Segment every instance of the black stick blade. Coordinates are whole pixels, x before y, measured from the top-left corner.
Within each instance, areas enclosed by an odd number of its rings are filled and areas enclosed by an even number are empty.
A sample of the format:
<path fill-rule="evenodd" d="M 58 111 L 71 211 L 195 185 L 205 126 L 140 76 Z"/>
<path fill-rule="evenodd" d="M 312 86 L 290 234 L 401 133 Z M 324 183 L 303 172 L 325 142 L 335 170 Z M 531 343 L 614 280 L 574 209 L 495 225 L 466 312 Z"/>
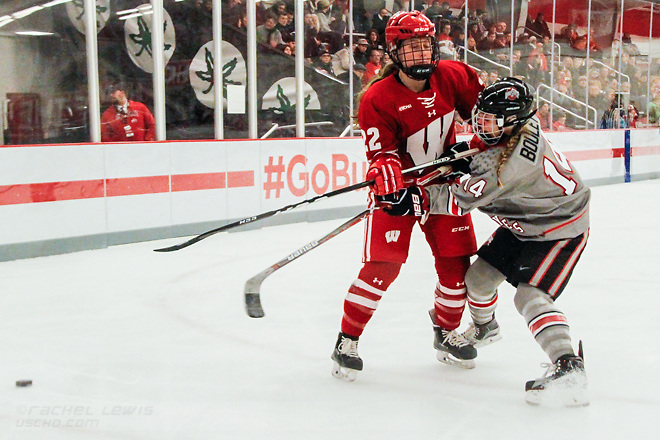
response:
<path fill-rule="evenodd" d="M 249 316 L 253 318 L 261 318 L 265 316 L 265 314 L 261 304 L 260 297 L 258 293 L 245 293 L 245 301 L 246 311 Z"/>

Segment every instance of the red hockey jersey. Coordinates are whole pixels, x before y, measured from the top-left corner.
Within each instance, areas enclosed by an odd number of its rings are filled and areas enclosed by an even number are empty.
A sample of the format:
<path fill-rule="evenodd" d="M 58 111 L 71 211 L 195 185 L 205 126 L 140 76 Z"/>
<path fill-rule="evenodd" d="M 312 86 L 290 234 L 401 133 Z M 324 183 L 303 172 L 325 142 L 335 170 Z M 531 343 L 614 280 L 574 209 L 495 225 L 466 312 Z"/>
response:
<path fill-rule="evenodd" d="M 368 160 L 378 153 L 388 151 L 396 151 L 401 159 L 404 169 L 416 165 L 437 159 L 448 145 L 455 143 L 454 114 L 455 109 L 464 120 L 469 119 L 478 95 L 484 86 L 473 69 L 465 64 L 457 61 L 440 61 L 429 81 L 426 89 L 419 93 L 414 92 L 401 83 L 395 73 L 371 85 L 362 97 L 358 112 L 358 119 L 365 142 Z"/>

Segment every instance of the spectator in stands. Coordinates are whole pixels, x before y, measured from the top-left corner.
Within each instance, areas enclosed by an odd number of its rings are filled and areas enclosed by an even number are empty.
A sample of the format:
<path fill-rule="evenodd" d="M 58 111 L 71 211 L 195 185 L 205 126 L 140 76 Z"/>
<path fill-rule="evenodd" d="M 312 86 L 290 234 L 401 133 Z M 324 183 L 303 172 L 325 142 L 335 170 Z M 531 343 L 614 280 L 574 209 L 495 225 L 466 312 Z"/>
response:
<path fill-rule="evenodd" d="M 385 40 L 384 40 L 376 29 L 372 28 L 367 32 L 366 36 L 369 46 L 369 51 L 370 53 L 371 49 L 375 48 L 379 46 L 383 46 Z"/>
<path fill-rule="evenodd" d="M 354 60 L 357 63 L 364 65 L 369 61 L 370 50 L 368 40 L 364 38 L 360 38 L 357 42 L 357 44 L 353 54 Z"/>
<path fill-rule="evenodd" d="M 439 28 L 440 21 L 444 18 L 442 14 L 443 12 L 441 4 L 441 0 L 430 0 L 429 5 L 423 13 L 433 22 L 436 27 L 436 29 Z"/>
<path fill-rule="evenodd" d="M 648 103 L 648 110 L 647 121 L 648 125 L 652 126 L 656 126 L 660 125 L 660 99 L 655 99 Z"/>
<path fill-rule="evenodd" d="M 386 8 L 381 8 L 378 14 L 374 15 L 372 19 L 372 28 L 378 32 L 380 38 L 384 41 L 385 28 L 389 19 L 391 15 Z"/>
<path fill-rule="evenodd" d="M 471 36 L 467 38 L 467 50 L 477 53 L 478 51 L 475 39 Z"/>
<path fill-rule="evenodd" d="M 331 6 L 331 22 L 330 26 L 333 31 L 343 35 L 347 32 L 348 28 L 349 16 L 350 13 L 349 8 L 349 4 L 348 0 L 335 0 Z"/>
<path fill-rule="evenodd" d="M 437 41 L 452 41 L 453 39 L 451 35 L 452 29 L 452 27 L 449 21 L 442 21 L 439 26 L 438 31 L 437 38 L 436 36 Z"/>
<path fill-rule="evenodd" d="M 361 64 L 357 63 L 353 67 L 353 78 L 354 92 L 354 96 L 357 96 L 361 90 L 363 85 L 362 79 L 366 70 L 365 66 Z M 337 76 L 341 81 L 348 84 L 350 79 L 350 71 L 348 70 Z"/>
<path fill-rule="evenodd" d="M 332 18 L 330 14 L 330 0 L 318 0 L 316 4 L 317 8 L 315 12 L 318 18 L 319 24 L 319 32 L 328 32 L 332 31 L 330 25 Z"/>
<path fill-rule="evenodd" d="M 499 72 L 496 70 L 492 70 L 488 72 L 488 76 L 487 85 L 491 85 L 498 81 L 500 77 Z"/>
<path fill-rule="evenodd" d="M 651 61 L 650 72 L 650 76 L 655 77 L 660 76 L 660 57 L 657 57 Z"/>
<path fill-rule="evenodd" d="M 648 123 L 655 126 L 660 125 L 660 77 L 653 77 L 650 92 L 652 96 L 648 105 Z"/>
<path fill-rule="evenodd" d="M 557 111 L 554 115 L 555 118 L 553 124 L 553 130 L 556 131 L 564 131 L 568 130 L 568 128 L 566 124 L 567 117 L 565 113 L 561 111 Z"/>
<path fill-rule="evenodd" d="M 275 49 L 280 51 L 290 56 L 294 56 L 294 52 L 292 51 L 290 46 L 287 44 L 279 44 L 281 45 L 277 45 Z"/>
<path fill-rule="evenodd" d="M 568 110 L 572 110 L 574 106 L 574 102 L 569 98 L 573 98 L 572 93 L 569 89 L 568 84 L 568 80 L 565 78 L 559 78 L 555 87 L 556 91 L 560 93 L 554 96 L 554 103 L 559 106 L 563 108 Z"/>
<path fill-rule="evenodd" d="M 350 51 L 343 43 L 341 49 L 337 51 L 331 55 L 332 59 L 333 69 L 335 75 L 338 76 L 342 73 L 348 70 L 351 62 Z"/>
<path fill-rule="evenodd" d="M 544 37 L 551 38 L 551 34 L 547 23 L 544 18 L 544 14 L 540 11 L 537 15 L 535 20 L 530 24 L 530 29 L 537 38 L 542 38 Z"/>
<path fill-rule="evenodd" d="M 284 44 L 284 41 L 280 32 L 277 28 L 278 18 L 272 12 L 267 14 L 263 25 L 257 26 L 256 33 L 257 42 L 268 45 L 273 48 L 280 44 Z"/>
<path fill-rule="evenodd" d="M 586 51 L 587 45 L 589 45 L 589 50 L 593 52 L 594 51 L 598 51 L 600 50 L 595 41 L 594 34 L 594 30 L 591 28 L 590 35 L 586 34 L 576 38 L 571 45 L 571 47 L 577 50 Z"/>
<path fill-rule="evenodd" d="M 639 112 L 636 107 L 634 101 L 631 100 L 627 107 L 627 120 L 628 128 L 637 128 L 637 124 L 639 113 Z"/>
<path fill-rule="evenodd" d="M 577 29 L 577 25 L 575 23 L 571 23 L 561 29 L 559 37 L 559 40 L 562 40 L 572 46 L 575 41 L 578 37 Z"/>
<path fill-rule="evenodd" d="M 497 21 L 499 22 L 495 23 L 495 29 L 498 34 L 501 33 L 503 33 L 502 34 L 507 32 L 507 23 L 503 21 Z"/>
<path fill-rule="evenodd" d="M 546 83 L 547 64 L 542 53 L 537 50 L 532 50 L 528 56 L 526 62 L 526 70 L 525 74 L 527 77 L 529 82 L 536 87 L 539 83 Z"/>
<path fill-rule="evenodd" d="M 540 128 L 545 131 L 550 130 L 551 125 L 550 122 L 550 107 L 548 102 L 543 101 L 539 106 L 536 115 L 540 122 Z"/>
<path fill-rule="evenodd" d="M 598 79 L 594 79 L 589 81 L 588 92 L 588 104 L 593 107 L 600 111 L 601 111 L 607 108 L 608 104 L 607 96 L 605 94 L 602 87 L 601 81 Z"/>
<path fill-rule="evenodd" d="M 461 48 L 465 46 L 465 33 L 463 29 L 459 28 L 458 28 L 453 31 L 452 36 L 452 40 L 453 44 L 456 49 Z"/>
<path fill-rule="evenodd" d="M 630 56 L 635 56 L 642 55 L 637 45 L 634 43 L 632 41 L 630 34 L 624 32 L 621 40 L 623 47 L 623 52 Z"/>
<path fill-rule="evenodd" d="M 283 41 L 288 41 L 291 37 L 295 30 L 293 23 L 293 14 L 287 11 L 285 11 L 277 16 L 277 24 L 276 28 L 280 33 Z"/>
<path fill-rule="evenodd" d="M 332 76 L 336 76 L 334 72 L 332 62 L 332 58 L 328 47 L 324 44 L 321 49 L 319 57 L 312 62 L 312 66 L 318 70 Z"/>
<path fill-rule="evenodd" d="M 283 1 L 277 1 L 272 4 L 272 6 L 267 10 L 277 16 L 281 15 L 287 12 L 287 7 L 285 2 Z"/>
<path fill-rule="evenodd" d="M 246 4 L 244 0 L 228 0 L 226 5 L 223 5 L 223 13 L 224 17 L 223 22 L 233 25 L 237 27 L 241 27 L 239 24 L 243 18 L 246 13 Z"/>
<path fill-rule="evenodd" d="M 484 39 L 485 33 L 485 32 L 480 29 L 479 24 L 478 22 L 474 21 L 469 23 L 468 30 L 468 37 L 470 37 L 474 39 L 476 45 L 477 45 Z"/>
<path fill-rule="evenodd" d="M 526 70 L 526 66 L 521 62 L 521 53 L 522 53 L 520 49 L 514 49 L 512 52 L 511 64 L 512 68 L 512 76 L 519 77 L 525 77 Z"/>
<path fill-rule="evenodd" d="M 496 40 L 497 35 L 494 29 L 493 31 L 489 31 L 484 39 L 477 43 L 477 47 L 480 52 L 488 52 L 495 49 L 499 48 L 498 44 Z"/>
<path fill-rule="evenodd" d="M 321 43 L 318 37 L 320 27 L 319 26 L 318 17 L 313 13 L 309 13 L 305 15 L 305 41 L 304 50 L 306 59 L 310 60 L 319 56 L 320 54 L 319 49 Z"/>
<path fill-rule="evenodd" d="M 155 140 L 155 120 L 152 114 L 144 104 L 136 101 L 129 100 L 124 87 L 119 85 L 109 87 L 107 91 L 107 95 L 112 104 L 101 116 L 101 142 L 118 142 L 129 141 L 133 142 L 144 141 L 151 141 Z"/>
<path fill-rule="evenodd" d="M 488 75 L 489 77 L 488 71 L 484 70 L 480 70 L 478 73 L 479 78 L 484 85 L 487 85 L 488 83 Z"/>
<path fill-rule="evenodd" d="M 295 35 L 291 34 L 293 35 L 289 35 L 288 39 L 285 39 L 285 43 L 289 49 L 292 55 L 295 55 L 296 42 L 295 41 Z"/>
<path fill-rule="evenodd" d="M 383 54 L 381 60 L 381 65 L 384 66 L 391 62 L 391 59 L 389 55 L 386 51 L 383 51 Z"/>
<path fill-rule="evenodd" d="M 441 5 L 441 10 L 440 14 L 442 18 L 447 19 L 453 18 L 452 17 L 453 12 L 450 7 L 450 3 L 447 1 L 443 1 Z"/>
<path fill-rule="evenodd" d="M 601 123 L 600 128 L 605 129 L 609 129 L 626 128 L 627 124 L 626 119 L 626 112 L 622 106 L 622 98 L 618 93 L 614 93 L 608 109 L 605 110 L 601 119 Z"/>
<path fill-rule="evenodd" d="M 373 77 L 377 75 L 380 70 L 382 66 L 382 57 L 384 52 L 383 48 L 379 47 L 372 50 L 370 56 L 370 60 L 365 66 L 366 70 L 363 79 L 363 83 L 366 85 Z"/>

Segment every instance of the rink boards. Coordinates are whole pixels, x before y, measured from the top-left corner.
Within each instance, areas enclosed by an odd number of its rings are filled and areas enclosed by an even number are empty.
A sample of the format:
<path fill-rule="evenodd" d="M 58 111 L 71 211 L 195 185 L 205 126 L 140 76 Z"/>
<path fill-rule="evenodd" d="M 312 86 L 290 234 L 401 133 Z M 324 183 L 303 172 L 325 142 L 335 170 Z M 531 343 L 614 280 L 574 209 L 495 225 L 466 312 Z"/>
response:
<path fill-rule="evenodd" d="M 367 168 L 362 138 L 306 138 L 300 139 L 217 141 L 175 141 L 129 144 L 98 144 L 6 146 L 0 148 L 0 261 L 98 248 L 116 244 L 196 234 L 232 221 L 275 209 L 362 181 Z M 547 138 L 571 160 L 586 181 L 593 185 L 623 182 L 626 178 L 626 130 L 600 130 L 548 133 Z M 305 205 L 252 226 L 343 217 L 359 212 L 365 205 L 368 190 L 364 189 Z M 660 134 L 656 128 L 629 131 L 629 179 L 638 180 L 660 177 Z"/>

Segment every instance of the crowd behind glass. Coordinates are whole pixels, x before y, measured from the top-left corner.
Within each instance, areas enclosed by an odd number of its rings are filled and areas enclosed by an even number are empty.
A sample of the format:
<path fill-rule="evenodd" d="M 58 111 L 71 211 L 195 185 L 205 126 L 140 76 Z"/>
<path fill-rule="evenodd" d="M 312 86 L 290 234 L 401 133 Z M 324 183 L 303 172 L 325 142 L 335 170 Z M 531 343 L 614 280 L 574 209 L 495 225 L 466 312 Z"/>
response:
<path fill-rule="evenodd" d="M 539 89 L 538 115 L 545 130 L 641 127 L 660 125 L 660 58 L 653 59 L 641 51 L 628 34 L 615 33 L 613 43 L 602 48 L 586 29 L 573 23 L 564 24 L 552 35 L 552 27 L 542 13 L 527 17 L 525 25 L 511 31 L 510 9 L 501 12 L 468 8 L 467 20 L 464 8 L 452 8 L 449 2 L 438 0 L 407 2 L 396 0 L 367 8 L 363 0 L 353 0 L 351 15 L 348 0 L 307 0 L 304 4 L 304 56 L 306 67 L 333 79 L 338 89 L 347 90 L 336 95 L 338 111 L 327 112 L 327 119 L 333 123 L 308 130 L 307 136 L 339 136 L 350 123 L 349 101 L 389 60 L 385 50 L 384 29 L 391 14 L 412 7 L 422 11 L 435 23 L 438 43 L 443 58 L 465 61 L 478 71 L 484 83 L 488 84 L 503 76 L 516 75 Z M 52 29 L 60 30 L 45 38 L 24 37 L 24 41 L 6 41 L 3 47 L 39 58 L 34 64 L 49 63 L 50 56 L 58 69 L 45 69 L 50 79 L 36 79 L 36 74 L 19 75 L 0 88 L 5 99 L 4 144 L 86 142 L 90 139 L 83 37 L 74 37 L 57 24 L 66 17 L 52 10 L 49 19 Z M 213 109 L 199 102 L 191 90 L 188 67 L 199 48 L 212 39 L 212 0 L 163 0 L 177 34 L 177 45 L 166 66 L 167 139 L 213 139 Z M 125 48 L 121 21 L 116 11 L 143 4 L 138 0 L 104 0 L 111 9 L 104 29 L 99 32 L 99 68 L 102 110 L 110 104 L 105 89 L 122 84 L 130 99 L 153 107 L 153 85 L 149 75 L 125 77 L 123 68 L 109 68 Z M 295 6 L 293 0 L 256 2 L 258 67 L 277 57 L 295 58 Z M 232 40 L 232 34 L 246 36 L 247 15 L 246 0 L 222 0 L 223 40 Z M 247 138 L 245 117 L 225 115 L 225 138 Z M 259 130 L 260 135 L 269 129 L 271 121 L 262 111 Z M 283 129 L 272 133 L 272 137 L 295 136 L 295 131 Z M 470 131 L 469 125 L 457 119 L 458 132 Z M 354 86 L 351 94 L 347 89 L 349 84 Z M 0 9 L 0 28 L 3 17 Z"/>

